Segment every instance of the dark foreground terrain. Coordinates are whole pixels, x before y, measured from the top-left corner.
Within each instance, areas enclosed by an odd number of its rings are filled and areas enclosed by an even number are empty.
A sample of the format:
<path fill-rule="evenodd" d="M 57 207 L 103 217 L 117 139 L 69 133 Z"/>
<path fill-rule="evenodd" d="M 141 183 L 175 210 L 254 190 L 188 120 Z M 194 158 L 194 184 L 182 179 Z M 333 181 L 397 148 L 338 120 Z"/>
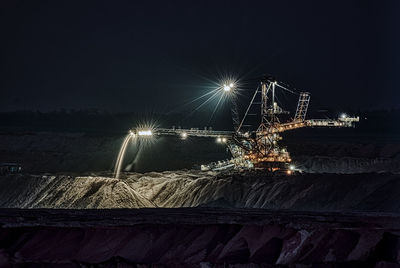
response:
<path fill-rule="evenodd" d="M 40 267 L 91 267 L 95 265 L 102 267 L 289 267 L 399 267 L 400 259 L 400 215 L 369 213 L 326 213 L 277 211 L 254 209 L 177 208 L 173 209 L 147 209 L 81 210 L 62 210 L 46 209 L 38 210 L 4 209 L 0 210 L 0 267 L 8 267 L 24 265 Z"/>

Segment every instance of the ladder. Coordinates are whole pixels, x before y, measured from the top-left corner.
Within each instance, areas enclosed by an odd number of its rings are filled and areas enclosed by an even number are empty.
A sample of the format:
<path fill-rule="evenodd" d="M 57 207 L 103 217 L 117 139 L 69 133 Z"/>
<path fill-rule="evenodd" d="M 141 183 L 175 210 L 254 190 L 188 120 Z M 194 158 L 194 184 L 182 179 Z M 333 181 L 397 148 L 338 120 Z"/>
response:
<path fill-rule="evenodd" d="M 306 115 L 308 107 L 310 100 L 310 93 L 308 92 L 301 92 L 299 98 L 298 104 L 294 119 L 293 121 L 295 121 L 304 122 Z"/>

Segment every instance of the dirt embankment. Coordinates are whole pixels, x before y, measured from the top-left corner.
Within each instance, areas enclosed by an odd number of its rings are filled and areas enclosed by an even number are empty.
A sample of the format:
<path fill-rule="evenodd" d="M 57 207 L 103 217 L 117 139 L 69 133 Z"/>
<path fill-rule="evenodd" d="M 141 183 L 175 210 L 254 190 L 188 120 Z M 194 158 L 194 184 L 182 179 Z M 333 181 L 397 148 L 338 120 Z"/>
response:
<path fill-rule="evenodd" d="M 0 177 L 0 207 L 27 208 L 131 208 L 154 207 L 196 207 L 200 206 L 219 207 L 252 208 L 281 209 L 312 211 L 373 211 L 400 212 L 400 205 L 398 201 L 400 194 L 400 175 L 388 174 L 349 174 L 345 175 L 331 174 L 308 174 L 296 176 L 269 177 L 258 174 L 219 174 L 212 172 L 206 172 L 182 170 L 174 172 L 128 173 L 120 179 L 115 179 L 103 176 L 80 177 L 19 175 Z"/>

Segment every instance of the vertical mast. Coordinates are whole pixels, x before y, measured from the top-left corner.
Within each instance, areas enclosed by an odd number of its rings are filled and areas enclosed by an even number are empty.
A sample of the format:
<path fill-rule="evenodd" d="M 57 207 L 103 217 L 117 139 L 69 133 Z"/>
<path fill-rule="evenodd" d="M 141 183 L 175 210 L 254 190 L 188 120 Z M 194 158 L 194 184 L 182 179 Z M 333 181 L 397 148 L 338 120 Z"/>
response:
<path fill-rule="evenodd" d="M 269 82 L 272 83 L 272 106 L 271 119 L 270 121 L 272 124 L 275 123 L 275 114 L 276 110 L 275 93 L 275 88 L 276 82 Z"/>
<path fill-rule="evenodd" d="M 235 96 L 232 96 L 231 99 L 231 112 L 233 124 L 235 132 L 239 131 L 240 126 L 240 122 L 238 110 L 237 100 Z"/>
<path fill-rule="evenodd" d="M 271 84 L 266 80 L 261 82 L 261 122 L 257 132 L 264 132 L 269 129 L 270 121 L 269 116 L 268 97 L 268 91 L 270 90 Z M 268 87 L 267 85 L 268 82 Z"/>

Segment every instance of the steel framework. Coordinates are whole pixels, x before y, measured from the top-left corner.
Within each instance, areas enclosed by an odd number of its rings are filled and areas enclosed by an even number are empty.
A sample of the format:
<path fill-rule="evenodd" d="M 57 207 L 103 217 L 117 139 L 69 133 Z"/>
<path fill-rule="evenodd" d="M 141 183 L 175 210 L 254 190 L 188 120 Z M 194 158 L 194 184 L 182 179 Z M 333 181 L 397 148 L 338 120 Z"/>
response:
<path fill-rule="evenodd" d="M 310 93 L 308 92 L 301 92 L 299 98 L 297 109 L 295 114 L 294 121 L 301 122 L 305 121 L 306 114 L 308 109 L 308 107 L 310 100 Z"/>
<path fill-rule="evenodd" d="M 231 98 L 232 102 L 231 110 L 234 128 L 234 131 L 217 131 L 209 129 L 202 129 L 160 128 L 153 130 L 153 135 L 170 135 L 179 136 L 185 140 L 188 136 L 199 137 L 215 137 L 219 143 L 226 143 L 233 158 L 229 160 L 202 166 L 203 169 L 210 169 L 219 170 L 227 168 L 262 168 L 273 172 L 282 170 L 289 173 L 288 165 L 292 160 L 288 151 L 284 148 L 279 146 L 278 142 L 282 139 L 279 133 L 294 129 L 306 127 L 353 127 L 355 123 L 359 121 L 359 117 L 341 117 L 337 119 L 312 119 L 306 120 L 306 116 L 310 100 L 310 92 L 304 92 L 297 93 L 281 84 L 271 76 L 266 76 L 261 80 L 260 87 L 256 89 L 241 121 L 239 117 L 238 109 L 235 97 Z M 279 116 L 285 114 L 290 114 L 279 106 L 276 99 L 276 93 L 277 89 L 287 91 L 294 94 L 299 94 L 299 98 L 295 115 L 293 119 L 281 124 Z M 260 111 L 261 120 L 256 130 L 242 131 L 251 106 L 261 104 Z M 256 103 L 257 96 L 260 96 L 260 102 Z M 133 132 L 138 133 L 138 129 L 134 129 Z"/>

